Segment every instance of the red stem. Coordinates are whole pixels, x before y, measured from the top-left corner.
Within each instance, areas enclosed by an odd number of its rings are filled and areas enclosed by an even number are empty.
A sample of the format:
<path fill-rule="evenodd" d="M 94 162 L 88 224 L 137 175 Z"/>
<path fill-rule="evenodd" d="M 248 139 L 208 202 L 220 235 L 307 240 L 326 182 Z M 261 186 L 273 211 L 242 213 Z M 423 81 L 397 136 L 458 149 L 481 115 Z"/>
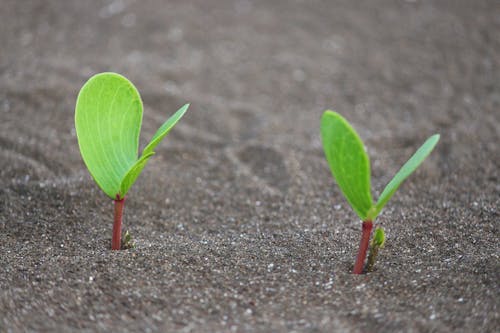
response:
<path fill-rule="evenodd" d="M 353 272 L 353 274 L 362 274 L 369 244 L 370 237 L 373 226 L 372 221 L 368 220 L 367 221 L 363 221 L 362 226 L 362 236 L 356 261 Z"/>
<path fill-rule="evenodd" d="M 125 200 L 125 198 L 121 198 L 118 194 L 115 201 L 114 218 L 113 232 L 112 239 L 112 250 L 120 250 L 121 248 L 121 231 L 123 211 Z"/>

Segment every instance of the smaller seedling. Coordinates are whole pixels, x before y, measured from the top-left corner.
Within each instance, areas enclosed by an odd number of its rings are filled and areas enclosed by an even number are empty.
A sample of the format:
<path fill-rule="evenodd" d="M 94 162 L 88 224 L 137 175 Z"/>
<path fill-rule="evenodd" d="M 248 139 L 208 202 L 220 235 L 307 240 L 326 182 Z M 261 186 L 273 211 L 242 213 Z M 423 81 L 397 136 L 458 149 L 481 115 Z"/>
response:
<path fill-rule="evenodd" d="M 366 270 L 368 272 L 372 272 L 374 267 L 375 262 L 379 251 L 379 249 L 383 248 L 385 243 L 385 235 L 384 230 L 380 227 L 376 227 L 370 245 L 370 250 L 367 261 Z"/>
<path fill-rule="evenodd" d="M 391 197 L 408 176 L 412 174 L 433 150 L 440 138 L 439 134 L 431 135 L 426 141 L 402 167 L 384 189 L 377 202 L 373 202 L 371 195 L 370 164 L 369 159 L 359 135 L 341 115 L 327 109 L 321 119 L 321 135 L 325 154 L 333 176 L 347 200 L 353 209 L 362 220 L 362 236 L 353 274 L 362 274 L 374 221 Z M 373 263 L 379 248 L 385 243 L 385 236 L 380 228 L 376 235 L 377 248 L 373 258 Z"/>
<path fill-rule="evenodd" d="M 90 78 L 81 89 L 76 102 L 75 117 L 75 126 L 81 155 L 91 175 L 99 186 L 115 203 L 115 210 L 112 241 L 112 250 L 119 250 L 121 246 L 121 228 L 125 196 L 142 171 L 149 159 L 155 154 L 154 149 L 177 123 L 188 109 L 189 103 L 183 106 L 160 127 L 138 157 L 139 137 L 143 113 L 143 106 L 139 93 L 133 84 L 123 76 L 115 73 L 100 73 Z M 129 234 L 124 244 L 127 248 L 132 244 Z"/>
<path fill-rule="evenodd" d="M 121 242 L 121 248 L 124 249 L 130 249 L 135 248 L 135 243 L 132 238 L 128 230 L 125 233 L 123 238 Z"/>

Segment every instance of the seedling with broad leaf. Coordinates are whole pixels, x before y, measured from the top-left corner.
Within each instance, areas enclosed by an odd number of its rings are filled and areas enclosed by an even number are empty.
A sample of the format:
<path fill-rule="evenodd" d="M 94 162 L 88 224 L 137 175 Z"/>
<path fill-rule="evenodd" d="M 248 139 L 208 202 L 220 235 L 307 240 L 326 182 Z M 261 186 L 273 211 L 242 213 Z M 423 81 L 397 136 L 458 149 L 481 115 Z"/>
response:
<path fill-rule="evenodd" d="M 139 137 L 143 113 L 143 107 L 141 98 L 135 86 L 123 76 L 115 73 L 100 73 L 90 78 L 81 89 L 76 102 L 75 117 L 75 124 L 79 147 L 83 159 L 91 175 L 98 185 L 115 203 L 113 232 L 112 237 L 112 250 L 121 250 L 121 230 L 123 211 L 125 199 L 127 193 L 142 171 L 149 159 L 155 154 L 154 149 L 177 123 L 188 109 L 189 103 L 183 106 L 160 127 L 139 156 Z M 131 246 L 130 234 L 124 247 Z"/>
<path fill-rule="evenodd" d="M 324 151 L 333 176 L 345 197 L 353 209 L 362 220 L 362 235 L 359 249 L 353 272 L 355 274 L 362 274 L 374 221 L 391 197 L 407 177 L 412 174 L 433 150 L 440 138 L 439 133 L 429 137 L 425 142 L 403 166 L 385 188 L 375 204 L 371 197 L 370 161 L 360 137 L 348 122 L 338 113 L 326 110 L 321 119 L 321 134 Z M 377 228 L 372 247 L 372 255 L 367 268 L 371 270 L 378 252 L 385 242 L 385 236 L 382 228 Z"/>

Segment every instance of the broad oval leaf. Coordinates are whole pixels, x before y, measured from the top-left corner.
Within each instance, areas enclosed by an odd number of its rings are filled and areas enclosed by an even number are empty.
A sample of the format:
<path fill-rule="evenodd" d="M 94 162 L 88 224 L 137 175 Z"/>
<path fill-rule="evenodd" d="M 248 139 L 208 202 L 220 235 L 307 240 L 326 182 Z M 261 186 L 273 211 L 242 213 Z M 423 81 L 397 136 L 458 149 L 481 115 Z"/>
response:
<path fill-rule="evenodd" d="M 393 178 L 388 184 L 385 188 L 380 196 L 376 205 L 375 216 L 377 216 L 385 205 L 403 182 L 409 176 L 415 171 L 418 167 L 427 157 L 432 151 L 438 142 L 440 138 L 440 134 L 435 134 L 427 139 L 425 142 L 414 154 L 403 166 L 396 174 Z"/>
<path fill-rule="evenodd" d="M 370 210 L 373 205 L 371 194 L 370 177 L 370 165 L 368 156 L 365 151 L 364 146 L 360 138 L 356 132 L 344 118 L 334 111 L 326 110 L 321 119 L 321 134 L 324 151 L 333 176 L 347 200 L 354 210 L 362 220 L 366 219 Z"/>
<path fill-rule="evenodd" d="M 139 93 L 132 83 L 124 77 L 115 73 L 100 73 L 90 78 L 81 89 L 76 102 L 75 119 L 76 132 L 82 157 L 93 178 L 103 191 L 114 200 L 120 192 L 122 180 L 131 167 L 136 163 L 138 155 L 139 135 L 142 121 L 143 107 Z"/>

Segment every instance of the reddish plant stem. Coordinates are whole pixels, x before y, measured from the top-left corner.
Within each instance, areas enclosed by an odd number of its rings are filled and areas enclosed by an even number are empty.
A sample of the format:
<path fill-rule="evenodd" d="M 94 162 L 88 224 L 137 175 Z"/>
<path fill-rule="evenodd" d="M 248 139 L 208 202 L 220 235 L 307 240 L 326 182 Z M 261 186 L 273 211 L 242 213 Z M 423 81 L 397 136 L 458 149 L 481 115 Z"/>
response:
<path fill-rule="evenodd" d="M 114 219 L 112 239 L 112 250 L 120 250 L 121 248 L 121 229 L 122 223 L 123 211 L 125 200 L 125 198 L 121 198 L 117 195 L 115 200 L 114 201 L 115 205 L 114 214 Z"/>
<path fill-rule="evenodd" d="M 373 226 L 373 221 L 367 220 L 362 222 L 362 236 L 357 257 L 355 265 L 353 270 L 353 274 L 362 274 L 369 244 L 370 237 Z"/>

